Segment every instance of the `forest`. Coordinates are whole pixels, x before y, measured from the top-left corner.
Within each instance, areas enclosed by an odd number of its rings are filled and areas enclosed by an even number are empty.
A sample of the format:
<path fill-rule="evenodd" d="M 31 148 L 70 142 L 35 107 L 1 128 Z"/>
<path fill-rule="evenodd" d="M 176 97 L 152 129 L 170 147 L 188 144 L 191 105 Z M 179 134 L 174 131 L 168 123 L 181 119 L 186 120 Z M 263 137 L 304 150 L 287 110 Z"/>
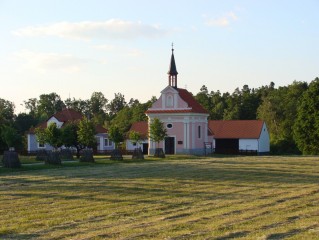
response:
<path fill-rule="evenodd" d="M 246 84 L 241 88 L 236 88 L 232 93 L 209 90 L 204 84 L 194 96 L 197 100 L 209 113 L 209 119 L 216 120 L 238 120 L 261 119 L 266 122 L 270 136 L 272 154 L 319 154 L 319 78 L 316 78 L 309 83 L 296 81 L 286 86 L 276 87 L 273 81 L 268 85 L 257 88 L 250 88 Z M 106 127 L 117 126 L 125 137 L 133 122 L 148 120 L 144 112 L 157 100 L 154 96 L 143 104 L 137 99 L 131 99 L 127 102 L 124 95 L 116 92 L 113 99 L 107 99 L 102 92 L 93 92 L 89 99 L 81 99 L 69 98 L 62 100 L 58 93 L 54 93 L 42 94 L 38 97 L 25 100 L 24 105 L 26 112 L 15 114 L 15 104 L 9 100 L 0 98 L 0 153 L 8 148 L 8 138 L 16 149 L 21 151 L 26 149 L 26 133 L 29 129 L 46 120 L 55 113 L 65 108 L 72 108 L 80 112 L 89 119 Z"/>

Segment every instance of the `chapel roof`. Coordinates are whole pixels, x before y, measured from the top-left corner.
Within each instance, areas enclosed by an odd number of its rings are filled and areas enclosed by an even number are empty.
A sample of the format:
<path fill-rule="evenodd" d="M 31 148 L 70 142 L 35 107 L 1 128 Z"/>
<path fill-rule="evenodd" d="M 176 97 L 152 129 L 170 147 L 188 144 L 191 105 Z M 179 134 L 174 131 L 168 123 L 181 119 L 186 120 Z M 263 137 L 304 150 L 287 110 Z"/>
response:
<path fill-rule="evenodd" d="M 147 113 L 195 113 L 208 114 L 208 111 L 203 108 L 197 101 L 192 94 L 185 89 L 179 88 L 177 88 L 178 93 L 182 100 L 187 103 L 188 107 L 187 108 L 179 109 L 153 109 L 155 110 L 150 109 L 145 112 Z"/>

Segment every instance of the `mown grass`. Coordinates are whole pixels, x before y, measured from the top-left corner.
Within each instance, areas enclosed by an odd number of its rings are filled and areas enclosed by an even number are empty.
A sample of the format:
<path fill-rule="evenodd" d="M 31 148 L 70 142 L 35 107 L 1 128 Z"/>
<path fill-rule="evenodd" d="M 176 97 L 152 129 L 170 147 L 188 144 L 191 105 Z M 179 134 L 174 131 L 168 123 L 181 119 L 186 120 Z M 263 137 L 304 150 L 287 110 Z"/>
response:
<path fill-rule="evenodd" d="M 96 164 L 78 165 L 48 169 L 33 169 L 29 171 L 4 172 L 0 174 L 0 239 L 27 239 L 31 238 L 50 239 L 224 239 L 234 238 L 249 239 L 319 239 L 319 157 L 255 157 L 182 158 L 160 160 L 148 159 L 144 161 L 133 162 L 128 160 L 124 162 L 112 162 L 101 157 Z"/>

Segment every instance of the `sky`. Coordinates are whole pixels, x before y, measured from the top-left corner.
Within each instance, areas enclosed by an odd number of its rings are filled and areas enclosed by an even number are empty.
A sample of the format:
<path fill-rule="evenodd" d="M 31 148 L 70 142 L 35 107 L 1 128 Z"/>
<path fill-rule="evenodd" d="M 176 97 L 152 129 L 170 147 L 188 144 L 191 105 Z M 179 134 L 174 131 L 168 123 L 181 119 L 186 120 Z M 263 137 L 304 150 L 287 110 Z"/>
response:
<path fill-rule="evenodd" d="M 241 89 L 245 85 L 255 89 L 274 81 L 276 87 L 291 84 L 294 80 L 310 82 L 318 76 L 319 34 L 318 0 L 235 0 L 163 0 L 159 1 L 141 0 L 24 0 L 0 0 L 0 98 L 14 102 L 17 113 L 26 111 L 22 102 L 31 98 L 38 98 L 42 94 L 57 93 L 64 100 L 69 97 L 79 99 L 89 99 L 93 92 L 102 92 L 108 100 L 112 100 L 115 93 L 123 93 L 127 101 L 132 98 L 145 102 L 153 96 L 160 97 L 160 91 L 168 85 L 168 70 L 173 42 L 178 75 L 178 86 L 196 94 L 204 84 L 210 91 L 233 92 L 237 87 Z"/>

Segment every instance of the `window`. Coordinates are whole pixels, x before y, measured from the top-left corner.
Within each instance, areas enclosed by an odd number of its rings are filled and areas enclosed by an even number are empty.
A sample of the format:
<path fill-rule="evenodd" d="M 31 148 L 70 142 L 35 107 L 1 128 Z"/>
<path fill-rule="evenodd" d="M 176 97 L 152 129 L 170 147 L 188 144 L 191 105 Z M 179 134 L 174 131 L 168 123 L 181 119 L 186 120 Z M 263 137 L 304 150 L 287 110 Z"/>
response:
<path fill-rule="evenodd" d="M 170 123 L 166 125 L 168 129 L 172 128 L 172 124 Z"/>
<path fill-rule="evenodd" d="M 45 148 L 45 144 L 43 143 L 38 142 L 38 148 Z"/>
<path fill-rule="evenodd" d="M 198 126 L 198 138 L 201 138 L 201 126 Z"/>
<path fill-rule="evenodd" d="M 166 106 L 169 107 L 173 107 L 173 97 L 170 95 L 168 95 L 166 101 Z"/>
<path fill-rule="evenodd" d="M 107 138 L 105 138 L 104 141 L 104 145 L 105 147 L 112 146 L 113 142 L 112 144 L 112 141 Z"/>

